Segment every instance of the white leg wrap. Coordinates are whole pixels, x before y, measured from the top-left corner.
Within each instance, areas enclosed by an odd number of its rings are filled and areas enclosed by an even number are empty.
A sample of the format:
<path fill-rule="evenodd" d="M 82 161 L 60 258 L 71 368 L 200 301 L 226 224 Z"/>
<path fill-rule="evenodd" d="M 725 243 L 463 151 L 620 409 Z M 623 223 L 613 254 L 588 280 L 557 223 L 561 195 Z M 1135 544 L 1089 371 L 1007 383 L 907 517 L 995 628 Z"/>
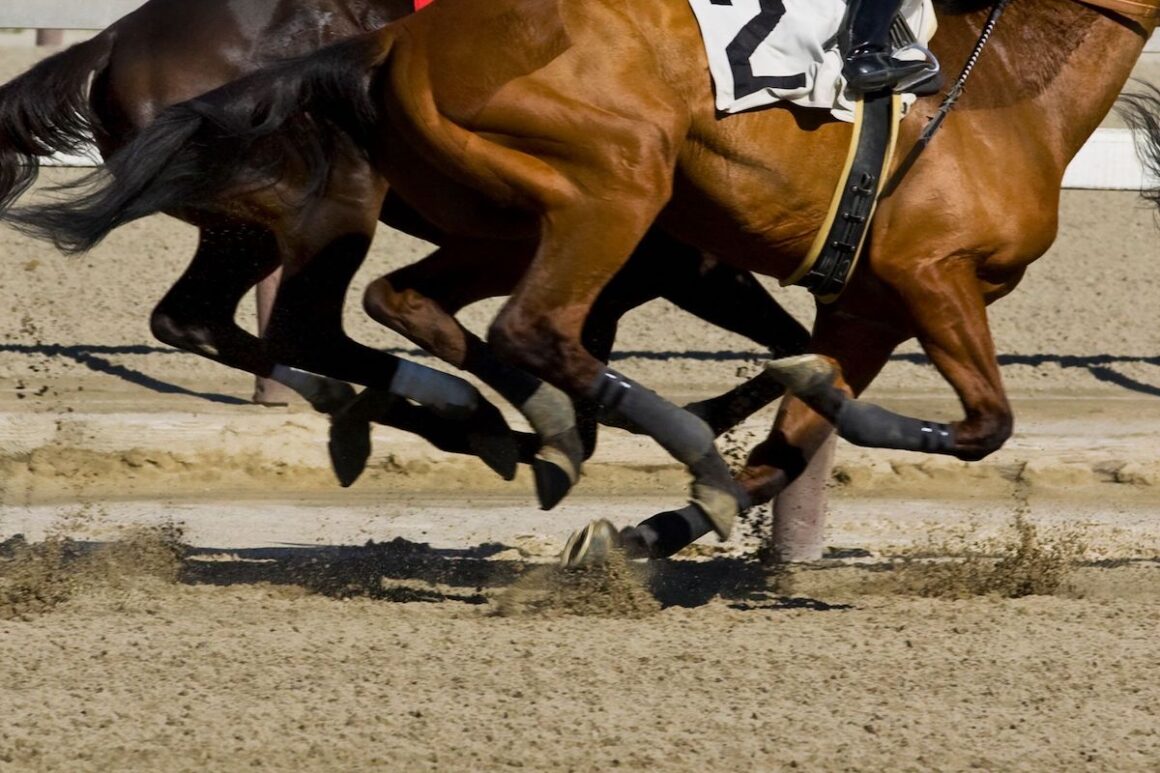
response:
<path fill-rule="evenodd" d="M 391 382 L 390 391 L 394 394 L 414 401 L 439 412 L 456 414 L 471 413 L 477 409 L 479 402 L 479 394 L 476 388 L 461 378 L 421 365 L 407 361 L 401 361 Z"/>
<path fill-rule="evenodd" d="M 332 403 L 347 398 L 348 387 L 345 383 L 312 373 L 278 364 L 274 366 L 270 378 L 292 389 L 313 405 Z"/>

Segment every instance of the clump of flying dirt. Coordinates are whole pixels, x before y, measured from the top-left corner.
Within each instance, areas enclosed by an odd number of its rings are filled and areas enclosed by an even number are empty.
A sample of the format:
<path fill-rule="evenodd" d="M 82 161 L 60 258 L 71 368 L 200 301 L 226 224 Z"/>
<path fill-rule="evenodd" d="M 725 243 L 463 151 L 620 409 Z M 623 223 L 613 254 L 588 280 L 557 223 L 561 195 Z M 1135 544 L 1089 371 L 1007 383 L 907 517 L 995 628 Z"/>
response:
<path fill-rule="evenodd" d="M 80 594 L 95 592 L 123 594 L 148 584 L 177 582 L 181 569 L 184 553 L 180 531 L 172 526 L 128 530 L 116 541 L 93 545 L 53 536 L 39 543 L 29 543 L 19 535 L 0 544 L 0 619 L 27 619 L 50 611 Z"/>
<path fill-rule="evenodd" d="M 948 536 L 932 537 L 925 544 L 895 555 L 882 564 L 827 562 L 815 565 L 773 566 L 769 586 L 783 595 L 799 593 L 811 596 L 914 596 L 945 599 L 964 599 L 978 597 L 1019 598 L 1029 596 L 1076 596 L 1082 593 L 1075 576 L 1088 549 L 1078 529 L 1054 529 L 1045 535 L 1030 519 L 1027 485 L 1018 484 L 1014 493 L 1017 504 L 1008 526 L 996 536 L 979 539 L 977 525 L 965 525 Z"/>
<path fill-rule="evenodd" d="M 47 612 L 70 598 L 75 593 L 76 579 L 70 568 L 80 553 L 72 541 L 56 538 L 35 544 L 27 543 L 20 534 L 0 544 L 0 620 L 25 619 Z"/>
<path fill-rule="evenodd" d="M 1062 531 L 1045 538 L 1030 520 L 1029 492 L 1026 483 L 1017 483 L 1014 494 L 1017 504 L 1008 534 L 981 542 L 934 545 L 923 551 L 933 559 L 908 558 L 896 568 L 890 581 L 898 583 L 900 592 L 920 596 L 957 599 L 987 595 L 1005 598 L 1017 598 L 1035 595 L 1055 595 L 1070 591 L 1068 580 L 1086 551 L 1086 547 L 1077 531 Z"/>
<path fill-rule="evenodd" d="M 1056 595 L 1069 590 L 1068 580 L 1086 549 L 1077 532 L 1066 532 L 1045 539 L 1022 512 L 1015 514 L 1009 536 L 971 545 L 941 546 L 936 550 L 944 557 L 934 561 L 906 560 L 895 573 L 903 591 L 911 594 L 929 597 L 956 599 L 990 595 L 1005 598 L 1017 598 L 1035 595 Z"/>
<path fill-rule="evenodd" d="M 638 619 L 654 614 L 660 610 L 660 604 L 647 588 L 647 565 L 629 561 L 619 554 L 614 554 L 605 564 L 567 570 L 554 565 L 535 567 L 525 573 L 495 599 L 495 614 L 506 617 L 523 616 L 557 617 L 580 616 Z"/>

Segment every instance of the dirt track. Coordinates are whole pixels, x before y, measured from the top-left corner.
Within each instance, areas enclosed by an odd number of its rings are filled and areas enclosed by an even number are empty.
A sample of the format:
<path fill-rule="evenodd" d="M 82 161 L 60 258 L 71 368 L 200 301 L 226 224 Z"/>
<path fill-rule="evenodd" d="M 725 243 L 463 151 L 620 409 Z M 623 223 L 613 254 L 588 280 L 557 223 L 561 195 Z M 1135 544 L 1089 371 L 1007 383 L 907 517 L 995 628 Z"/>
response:
<path fill-rule="evenodd" d="M 145 315 L 192 251 L 193 231 L 160 217 L 122 230 L 88 258 L 66 260 L 9 232 L 0 232 L 0 257 L 9 268 L 0 327 L 0 580 L 0 770 L 467 769 L 886 769 L 1154 770 L 1160 767 L 1160 494 L 1160 264 L 1153 218 L 1130 194 L 1070 193 L 1064 197 L 1060 243 L 991 316 L 1019 419 L 1016 436 L 1002 453 L 978 466 L 841 447 L 831 493 L 830 561 L 771 576 L 746 557 L 753 539 L 723 549 L 711 543 L 664 565 L 577 576 L 559 576 L 548 565 L 568 530 L 597 514 L 628 521 L 680 502 L 684 480 L 654 447 L 610 431 L 575 498 L 551 515 L 533 509 L 527 477 L 502 485 L 476 463 L 446 458 L 397 433 L 378 431 L 371 472 L 353 490 L 336 490 L 325 465 L 323 421 L 301 410 L 246 407 L 249 379 L 151 344 Z M 631 316 L 623 331 L 620 368 L 679 400 L 728 386 L 753 349 L 659 304 Z M 956 408 L 931 370 L 908 349 L 890 365 L 872 396 L 937 418 L 954 417 Z M 422 253 L 423 245 L 383 234 L 352 294 L 376 273 Z M 350 312 L 355 336 L 381 346 L 410 348 Z M 778 295 L 806 319 L 809 303 L 796 291 Z M 747 443 L 762 426 L 754 421 L 733 442 Z M 468 314 L 479 329 L 491 307 Z"/>

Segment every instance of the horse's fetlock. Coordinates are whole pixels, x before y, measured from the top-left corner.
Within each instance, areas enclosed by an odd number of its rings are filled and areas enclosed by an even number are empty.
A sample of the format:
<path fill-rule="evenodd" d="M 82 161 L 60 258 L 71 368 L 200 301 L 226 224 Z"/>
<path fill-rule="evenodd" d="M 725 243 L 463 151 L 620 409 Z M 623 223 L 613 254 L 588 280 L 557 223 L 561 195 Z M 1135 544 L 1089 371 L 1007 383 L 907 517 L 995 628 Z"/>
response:
<path fill-rule="evenodd" d="M 955 455 L 965 461 L 978 461 L 999 450 L 1013 434 L 1014 425 L 1013 416 L 1008 412 L 997 412 L 990 414 L 973 416 L 957 425 L 955 434 L 957 447 Z"/>
<path fill-rule="evenodd" d="M 182 350 L 194 352 L 213 357 L 217 352 L 210 330 L 203 324 L 193 324 L 179 319 L 166 311 L 159 309 L 154 311 L 150 317 L 150 329 L 152 334 L 158 341 Z"/>
<path fill-rule="evenodd" d="M 393 330 L 399 330 L 405 316 L 404 309 L 405 301 L 404 294 L 397 291 L 386 277 L 382 277 L 370 283 L 364 292 L 363 301 L 364 310 L 369 316 L 385 326 Z"/>
<path fill-rule="evenodd" d="M 185 341 L 185 329 L 183 325 L 179 324 L 175 318 L 162 310 L 158 309 L 151 314 L 149 322 L 151 334 L 159 341 L 171 346 L 182 348 Z"/>

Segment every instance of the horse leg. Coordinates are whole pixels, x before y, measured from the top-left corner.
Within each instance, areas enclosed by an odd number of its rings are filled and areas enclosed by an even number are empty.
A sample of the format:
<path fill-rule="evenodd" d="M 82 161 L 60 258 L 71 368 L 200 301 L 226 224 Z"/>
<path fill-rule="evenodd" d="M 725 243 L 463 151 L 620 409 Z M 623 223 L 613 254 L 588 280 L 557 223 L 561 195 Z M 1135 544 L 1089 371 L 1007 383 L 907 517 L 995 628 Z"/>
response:
<path fill-rule="evenodd" d="M 649 179 L 650 162 L 662 158 L 660 154 L 636 166 L 642 187 L 622 192 L 624 199 L 605 189 L 601 198 L 578 197 L 548 210 L 543 220 L 543 236 L 532 265 L 492 325 L 488 338 L 503 358 L 544 378 L 567 392 L 593 400 L 600 406 L 603 420 L 652 437 L 693 474 L 692 501 L 683 512 L 688 519 L 727 538 L 738 510 L 738 493 L 727 466 L 714 445 L 712 432 L 706 423 L 600 362 L 581 344 L 582 326 L 600 291 L 627 260 L 663 203 L 665 162 L 658 163 L 657 178 Z M 565 550 L 565 564 L 584 544 L 572 539 Z"/>
<path fill-rule="evenodd" d="M 150 318 L 151 331 L 158 340 L 175 347 L 260 376 L 268 376 L 275 365 L 265 351 L 260 339 L 238 326 L 234 319 L 238 305 L 247 291 L 279 265 L 276 241 L 268 231 L 244 223 L 224 222 L 201 226 L 198 246 L 191 263 L 154 309 Z"/>
<path fill-rule="evenodd" d="M 263 336 L 267 326 L 281 276 L 280 270 L 276 270 L 257 283 L 254 289 L 258 335 Z M 256 377 L 252 401 L 257 404 L 272 406 L 288 404 L 289 388 L 269 378 Z"/>
<path fill-rule="evenodd" d="M 790 393 L 783 401 L 769 437 L 752 450 L 738 478 L 752 504 L 757 505 L 770 501 L 800 476 L 816 452 L 833 433 L 833 426 L 826 416 L 796 394 Z M 845 396 L 856 397 L 868 386 L 886 364 L 894 350 L 907 336 L 898 326 L 854 316 L 832 307 L 822 306 L 819 310 L 810 347 L 814 355 L 836 364 L 838 375 L 833 385 Z"/>
<path fill-rule="evenodd" d="M 1013 432 L 1013 416 L 1002 383 L 994 345 L 987 322 L 985 303 L 974 261 L 964 257 L 948 259 L 924 271 L 900 271 L 890 284 L 901 300 L 916 335 L 931 361 L 959 396 L 966 418 L 947 425 L 904 416 L 860 400 L 850 399 L 840 385 L 840 374 L 833 361 L 811 355 L 770 363 L 770 367 L 789 389 L 834 424 L 840 436 L 857 445 L 946 454 L 968 461 L 977 461 L 998 450 Z"/>
<path fill-rule="evenodd" d="M 655 230 L 642 244 L 634 258 L 613 283 L 623 295 L 626 285 L 635 285 L 637 295 L 649 292 L 718 327 L 745 337 L 765 347 L 777 358 L 804 353 L 810 338 L 809 332 L 776 302 L 751 273 L 719 262 L 673 238 Z M 737 387 L 721 395 L 689 404 L 686 408 L 706 421 L 718 436 L 785 394 L 784 387 L 769 373 L 763 371 Z"/>
<path fill-rule="evenodd" d="M 189 266 L 155 308 L 150 318 L 151 331 L 159 341 L 264 378 L 277 377 L 278 365 L 266 350 L 262 340 L 241 328 L 235 321 L 236 310 L 243 296 L 260 280 L 278 267 L 281 258 L 275 236 L 266 228 L 234 220 L 202 220 L 198 248 Z M 315 376 L 295 379 L 289 385 L 320 412 L 331 413 L 354 396 L 354 391 L 347 383 Z"/>
<path fill-rule="evenodd" d="M 317 410 L 331 415 L 330 442 L 332 457 L 346 460 L 345 465 L 335 465 L 342 482 L 342 466 L 362 468 L 370 452 L 370 423 L 335 414 L 356 396 L 348 383 L 282 367 L 270 355 L 263 340 L 242 329 L 235 321 L 237 307 L 246 292 L 280 265 L 281 257 L 276 238 L 268 229 L 238 220 L 200 218 L 199 246 L 190 265 L 153 311 L 150 320 L 153 336 L 168 344 L 255 375 L 259 379 L 279 383 L 301 395 Z"/>
<path fill-rule="evenodd" d="M 833 428 L 827 420 L 794 394 L 785 396 L 770 436 L 753 449 L 737 480 L 743 491 L 746 506 L 755 506 L 765 503 L 782 493 L 807 470 L 810 462 L 831 436 Z M 891 353 L 906 336 L 896 328 L 876 322 L 859 321 L 830 307 L 820 307 L 810 347 L 813 351 L 839 364 L 842 376 L 835 382 L 837 388 L 852 395 L 860 394 L 888 361 Z M 708 529 L 691 522 L 679 511 L 658 514 L 631 528 L 624 529 L 619 535 L 606 533 L 593 535 L 620 545 L 633 557 L 661 558 L 671 555 L 708 533 Z"/>
<path fill-rule="evenodd" d="M 365 291 L 364 308 L 371 317 L 449 363 L 474 374 L 521 411 L 542 441 L 531 462 L 541 508 L 548 510 L 558 504 L 578 479 L 584 450 L 577 433 L 572 404 L 566 395 L 535 377 L 498 360 L 484 342 L 464 328 L 453 316 L 461 308 L 480 299 L 509 293 L 526 269 L 533 247 L 510 243 L 482 243 L 445 240 L 444 246 L 428 257 L 374 281 Z"/>
<path fill-rule="evenodd" d="M 283 254 L 288 256 L 267 333 L 267 343 L 273 353 L 297 373 L 321 373 L 364 385 L 399 398 L 415 401 L 427 409 L 431 431 L 422 433 L 438 446 L 446 447 L 447 423 L 452 423 L 466 436 L 468 449 L 508 480 L 514 476 L 519 451 L 499 411 L 464 380 L 402 359 L 352 341 L 343 330 L 342 311 L 347 287 L 364 258 L 373 233 L 374 219 L 352 224 L 319 206 L 315 219 L 305 222 L 295 238 L 285 237 Z M 393 401 L 381 395 L 375 406 L 375 420 L 387 424 L 399 423 L 402 428 L 415 430 L 414 411 L 400 405 L 392 416 Z M 359 465 L 336 470 L 345 486 L 354 480 L 363 468 Z M 342 418 L 359 423 L 369 418 L 361 410 L 342 412 Z M 335 459 L 338 468 L 344 460 Z"/>
<path fill-rule="evenodd" d="M 715 326 L 746 337 L 769 349 L 777 358 L 805 352 L 810 333 L 779 305 L 751 273 L 720 263 L 656 228 L 647 234 L 630 259 L 598 297 L 584 326 L 583 340 L 587 349 L 606 362 L 615 338 L 618 319 L 630 310 L 661 297 Z M 717 437 L 784 394 L 784 386 L 773 376 L 764 371 L 722 395 L 692 403 L 684 407 L 707 422 Z M 592 411 L 578 403 L 578 421 L 587 446 L 584 417 Z"/>

